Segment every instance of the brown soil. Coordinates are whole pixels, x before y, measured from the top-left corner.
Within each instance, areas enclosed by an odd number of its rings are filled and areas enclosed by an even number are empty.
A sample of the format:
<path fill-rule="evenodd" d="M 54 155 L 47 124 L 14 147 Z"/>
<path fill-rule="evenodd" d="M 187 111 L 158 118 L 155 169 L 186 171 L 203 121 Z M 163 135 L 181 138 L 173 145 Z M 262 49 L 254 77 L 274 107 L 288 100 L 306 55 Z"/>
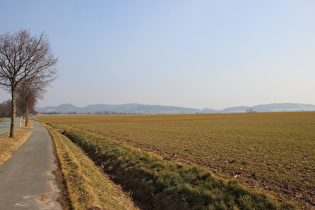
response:
<path fill-rule="evenodd" d="M 100 133 L 86 129 L 78 128 L 80 129 L 115 140 L 129 144 L 138 147 L 147 151 L 152 152 L 163 157 L 170 157 L 174 160 L 180 162 L 191 165 L 197 165 L 207 169 L 214 173 L 218 173 L 239 179 L 243 181 L 246 185 L 250 186 L 254 186 L 262 190 L 272 194 L 280 201 L 289 200 L 298 203 L 299 209 L 315 209 L 315 186 L 313 186 L 313 191 L 311 192 L 306 191 L 302 190 L 298 191 L 295 189 L 299 189 L 299 184 L 290 182 L 283 183 L 279 183 L 275 180 L 267 179 L 257 179 L 258 173 L 263 173 L 258 171 L 254 173 L 249 173 L 237 171 L 232 168 L 234 167 L 228 168 L 229 167 L 221 168 L 213 168 L 211 165 L 200 162 L 194 162 L 186 159 L 177 154 L 171 154 L 158 149 L 152 146 L 148 146 L 133 142 L 133 141 L 120 138 L 113 136 L 106 136 Z M 245 163 L 238 163 L 236 159 L 235 161 L 231 161 L 228 163 L 233 164 L 237 163 L 240 164 L 247 164 Z"/>

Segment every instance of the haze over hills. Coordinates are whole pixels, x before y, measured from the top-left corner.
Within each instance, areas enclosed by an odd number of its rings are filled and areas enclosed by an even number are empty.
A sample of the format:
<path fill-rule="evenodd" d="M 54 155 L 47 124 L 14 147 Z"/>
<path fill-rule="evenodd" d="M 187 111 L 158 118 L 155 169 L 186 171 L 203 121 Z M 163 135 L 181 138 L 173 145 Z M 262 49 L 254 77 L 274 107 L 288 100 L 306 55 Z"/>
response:
<path fill-rule="evenodd" d="M 37 107 L 35 111 L 42 113 L 46 113 L 67 114 L 71 113 L 84 114 L 184 114 L 207 113 L 233 113 L 256 112 L 280 112 L 303 111 L 315 111 L 315 105 L 309 104 L 287 103 L 276 103 L 260 105 L 252 106 L 245 106 L 231 107 L 220 110 L 208 109 L 210 108 L 202 109 L 189 108 L 174 106 L 148 105 L 139 104 L 135 103 L 130 104 L 114 105 L 99 104 L 95 104 L 89 105 L 85 107 L 77 107 L 71 104 L 64 104 L 57 106 L 52 106 L 41 108 Z"/>

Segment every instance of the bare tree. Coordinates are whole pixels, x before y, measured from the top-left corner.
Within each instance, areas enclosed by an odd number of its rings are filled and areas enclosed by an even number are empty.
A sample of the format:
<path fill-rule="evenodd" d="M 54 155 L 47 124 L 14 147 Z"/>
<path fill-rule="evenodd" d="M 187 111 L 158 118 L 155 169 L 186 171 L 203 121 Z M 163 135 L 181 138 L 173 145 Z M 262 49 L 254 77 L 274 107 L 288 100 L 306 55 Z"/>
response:
<path fill-rule="evenodd" d="M 45 87 L 47 87 L 52 80 L 51 81 L 43 80 L 41 79 L 43 78 L 34 78 L 33 80 L 27 83 L 22 83 L 22 85 L 19 89 L 19 90 L 17 94 L 17 105 L 19 110 L 20 110 L 24 117 L 25 121 L 25 125 L 26 127 L 29 123 L 30 119 L 29 118 L 29 114 L 30 112 L 35 113 L 35 106 L 37 102 L 38 99 L 42 99 L 45 91 Z"/>
<path fill-rule="evenodd" d="M 11 93 L 12 103 L 12 114 L 10 132 L 10 137 L 14 137 L 14 128 L 16 113 L 16 103 L 17 91 L 22 87 L 22 83 L 28 83 L 37 78 L 42 78 L 42 81 L 46 81 L 48 82 L 55 78 L 57 72 L 54 68 L 57 62 L 57 61 L 51 49 L 47 36 L 43 33 L 39 36 L 31 36 L 30 31 L 28 30 L 21 30 L 13 34 L 7 33 L 0 35 L 0 86 Z"/>

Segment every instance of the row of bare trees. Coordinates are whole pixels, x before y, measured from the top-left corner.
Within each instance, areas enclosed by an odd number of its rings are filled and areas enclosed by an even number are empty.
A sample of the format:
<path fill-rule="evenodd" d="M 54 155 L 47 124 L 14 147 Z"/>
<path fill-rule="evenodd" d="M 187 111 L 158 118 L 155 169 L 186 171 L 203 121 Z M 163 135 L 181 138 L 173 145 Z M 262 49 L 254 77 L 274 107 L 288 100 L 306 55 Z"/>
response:
<path fill-rule="evenodd" d="M 0 103 L 0 118 L 11 118 L 12 114 L 12 100 L 7 100 Z M 26 112 L 24 103 L 25 102 L 18 98 L 17 99 L 17 108 L 16 112 L 17 116 L 23 116 L 23 118 L 25 118 Z M 30 102 L 28 111 L 30 115 L 34 115 L 38 112 L 35 111 L 35 107 L 36 103 Z M 26 120 L 25 122 L 25 123 L 27 127 Z"/>
<path fill-rule="evenodd" d="M 17 112 L 17 97 L 20 101 L 19 106 L 25 115 L 26 123 L 29 123 L 29 111 L 31 107 L 34 107 L 38 99 L 42 97 L 46 87 L 53 81 L 55 80 L 57 73 L 55 66 L 57 64 L 57 60 L 52 51 L 47 36 L 43 33 L 38 36 L 32 36 L 29 30 L 21 30 L 12 34 L 11 33 L 7 33 L 0 35 L 0 87 L 11 93 L 11 116 L 10 137 L 14 137 L 14 131 L 15 119 Z"/>
<path fill-rule="evenodd" d="M 12 105 L 11 100 L 9 100 L 2 102 L 0 105 L 0 118 L 4 118 L 11 117 L 11 109 Z"/>

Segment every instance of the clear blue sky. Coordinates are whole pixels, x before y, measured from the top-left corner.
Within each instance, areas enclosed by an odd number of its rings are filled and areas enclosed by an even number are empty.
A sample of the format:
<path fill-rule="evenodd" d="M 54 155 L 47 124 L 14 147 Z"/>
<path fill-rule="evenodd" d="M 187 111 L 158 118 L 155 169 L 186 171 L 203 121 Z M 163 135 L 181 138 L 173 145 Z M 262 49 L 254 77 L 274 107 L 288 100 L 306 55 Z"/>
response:
<path fill-rule="evenodd" d="M 48 36 L 53 50 L 59 61 L 57 66 L 59 77 L 48 90 L 43 101 L 38 102 L 40 107 L 65 103 L 71 103 L 77 106 L 85 106 L 91 104 L 116 104 L 133 103 L 169 105 L 199 108 L 211 108 L 220 109 L 232 106 L 287 102 L 315 104 L 315 0 L 309 0 L 207 0 L 99 0 L 87 1 L 69 0 L 65 1 L 57 0 L 0 0 L 0 33 L 17 31 L 21 29 L 30 29 L 32 34 L 39 34 L 44 31 Z M 0 90 L 0 101 L 8 98 L 8 94 Z"/>

